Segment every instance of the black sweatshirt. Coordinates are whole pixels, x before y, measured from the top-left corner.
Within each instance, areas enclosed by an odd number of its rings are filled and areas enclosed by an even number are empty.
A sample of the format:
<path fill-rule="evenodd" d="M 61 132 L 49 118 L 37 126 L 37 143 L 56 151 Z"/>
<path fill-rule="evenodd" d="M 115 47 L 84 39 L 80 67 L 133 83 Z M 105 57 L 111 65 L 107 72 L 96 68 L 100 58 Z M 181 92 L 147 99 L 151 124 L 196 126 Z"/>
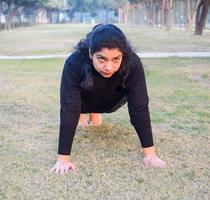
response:
<path fill-rule="evenodd" d="M 120 69 L 109 78 L 105 78 L 98 73 L 93 67 L 92 62 L 87 53 L 84 53 L 78 50 L 67 58 L 65 63 L 62 75 L 61 84 L 60 102 L 61 106 L 60 113 L 60 129 L 58 154 L 64 155 L 68 155 L 71 153 L 71 149 L 76 129 L 79 119 L 80 113 L 107 113 L 120 102 L 121 99 L 127 97 L 128 109 L 131 123 L 134 127 L 138 135 L 143 148 L 153 146 L 153 141 L 149 111 L 148 106 L 149 101 L 147 92 L 144 72 L 142 64 L 139 58 L 136 54 L 132 55 L 128 62 L 125 63 L 127 71 L 122 73 Z"/>

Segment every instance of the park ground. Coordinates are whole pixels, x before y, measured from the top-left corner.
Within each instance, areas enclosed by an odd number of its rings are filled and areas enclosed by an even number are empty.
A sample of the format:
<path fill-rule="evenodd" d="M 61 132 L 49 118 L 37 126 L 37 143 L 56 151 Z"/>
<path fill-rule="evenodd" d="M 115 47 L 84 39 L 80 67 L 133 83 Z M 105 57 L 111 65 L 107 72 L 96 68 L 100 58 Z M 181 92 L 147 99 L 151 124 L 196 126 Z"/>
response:
<path fill-rule="evenodd" d="M 167 167 L 162 170 L 143 166 L 142 157 L 142 150 L 136 133 L 130 124 L 126 105 L 113 114 L 103 114 L 104 122 L 103 126 L 77 129 L 72 151 L 72 160 L 78 168 L 75 172 L 64 175 L 57 175 L 49 172 L 55 163 L 57 148 L 59 121 L 59 85 L 64 59 L 22 60 L 0 60 L 0 155 L 1 159 L 0 170 L 0 199 L 11 200 L 15 199 L 32 200 L 54 199 L 103 200 L 137 200 L 141 199 L 150 200 L 156 199 L 175 200 L 208 200 L 210 196 L 210 144 L 210 58 L 174 58 L 159 59 L 142 59 L 144 66 L 150 100 L 150 108 L 154 139 L 158 155 L 168 163 Z M 91 26 L 83 25 L 48 25 L 29 28 L 24 28 L 0 33 L 0 41 L 4 43 L 0 50 L 0 55 L 27 55 L 57 53 L 65 53 L 71 51 L 79 36 L 84 36 Z M 203 37 L 196 37 L 183 31 L 161 32 L 156 29 L 142 29 L 135 27 L 124 27 L 131 41 L 135 41 L 136 49 L 146 51 L 166 50 L 171 51 L 186 50 L 209 51 L 210 34 L 206 33 Z M 54 30 L 56 39 L 50 38 Z M 68 40 L 69 47 L 65 46 Z M 160 38 L 157 42 L 155 38 Z"/>

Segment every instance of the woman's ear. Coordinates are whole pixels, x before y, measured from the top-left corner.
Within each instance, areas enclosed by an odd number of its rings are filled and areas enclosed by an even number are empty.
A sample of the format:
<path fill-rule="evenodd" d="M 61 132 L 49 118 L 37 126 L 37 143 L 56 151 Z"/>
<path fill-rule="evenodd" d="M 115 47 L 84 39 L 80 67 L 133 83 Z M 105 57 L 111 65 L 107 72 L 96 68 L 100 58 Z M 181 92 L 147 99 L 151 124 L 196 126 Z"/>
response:
<path fill-rule="evenodd" d="M 89 50 L 89 55 L 90 59 L 92 59 L 92 55 L 91 54 L 90 47 Z"/>

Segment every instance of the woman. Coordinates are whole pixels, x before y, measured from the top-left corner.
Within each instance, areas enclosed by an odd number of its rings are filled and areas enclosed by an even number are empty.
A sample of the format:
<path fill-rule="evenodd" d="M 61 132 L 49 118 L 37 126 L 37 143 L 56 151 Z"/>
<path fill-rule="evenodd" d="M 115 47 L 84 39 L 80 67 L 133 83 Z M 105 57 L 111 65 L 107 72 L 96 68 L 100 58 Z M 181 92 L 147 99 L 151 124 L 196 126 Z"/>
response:
<path fill-rule="evenodd" d="M 85 39 L 79 42 L 74 53 L 66 60 L 63 71 L 61 83 L 61 105 L 60 116 L 61 120 L 60 127 L 59 143 L 57 161 L 51 171 L 58 173 L 66 173 L 75 169 L 75 165 L 70 160 L 71 148 L 77 125 L 79 124 L 84 126 L 89 125 L 100 125 L 102 122 L 101 113 L 108 113 L 116 111 L 120 107 L 127 102 L 131 123 L 134 127 L 138 135 L 143 148 L 144 156 L 143 162 L 147 165 L 151 165 L 155 167 L 163 167 L 167 164 L 157 156 L 155 152 L 151 128 L 150 117 L 148 107 L 148 98 L 144 73 L 141 61 L 138 57 L 132 50 L 123 32 L 117 26 L 110 24 L 99 24 L 93 28 L 92 32 L 88 33 Z M 89 122 L 86 118 L 85 113 L 89 113 Z"/>

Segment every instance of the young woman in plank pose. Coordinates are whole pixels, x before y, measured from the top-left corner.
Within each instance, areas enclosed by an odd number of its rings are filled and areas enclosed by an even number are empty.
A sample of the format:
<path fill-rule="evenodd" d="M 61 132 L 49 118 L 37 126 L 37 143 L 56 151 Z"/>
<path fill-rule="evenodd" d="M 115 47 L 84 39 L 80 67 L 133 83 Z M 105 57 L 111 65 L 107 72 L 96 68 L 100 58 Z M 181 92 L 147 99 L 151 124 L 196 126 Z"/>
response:
<path fill-rule="evenodd" d="M 99 24 L 93 28 L 91 32 L 87 34 L 86 38 L 79 42 L 74 52 L 67 59 L 64 66 L 61 82 L 61 92 L 60 101 L 61 105 L 60 114 L 60 130 L 57 161 L 52 170 L 59 174 L 66 173 L 75 169 L 75 165 L 71 162 L 70 157 L 71 149 L 77 125 L 87 126 L 90 125 L 100 125 L 102 121 L 101 113 L 110 113 L 115 111 L 127 102 L 131 123 L 134 127 L 137 133 L 143 148 L 144 157 L 143 162 L 147 165 L 163 168 L 167 164 L 157 156 L 155 152 L 151 127 L 150 116 L 148 106 L 149 101 L 147 91 L 144 72 L 142 64 L 139 58 L 132 50 L 123 32 L 117 26 L 110 24 Z M 85 118 L 87 113 L 89 114 L 89 119 Z"/>

